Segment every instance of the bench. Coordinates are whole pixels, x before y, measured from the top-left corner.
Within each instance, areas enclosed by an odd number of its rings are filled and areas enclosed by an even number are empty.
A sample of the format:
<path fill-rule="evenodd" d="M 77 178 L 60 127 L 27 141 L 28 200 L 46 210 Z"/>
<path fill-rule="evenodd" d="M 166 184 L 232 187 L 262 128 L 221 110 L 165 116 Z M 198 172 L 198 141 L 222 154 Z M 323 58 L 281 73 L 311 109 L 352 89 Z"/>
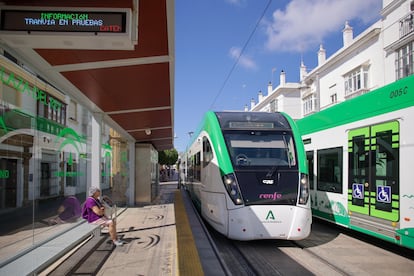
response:
<path fill-rule="evenodd" d="M 25 275 L 36 274 L 40 272 L 56 261 L 82 242 L 93 235 L 101 235 L 101 228 L 99 225 L 89 224 L 83 220 L 82 222 L 62 233 L 42 243 L 37 244 L 11 259 L 6 261 L 0 265 L 0 275 Z"/>

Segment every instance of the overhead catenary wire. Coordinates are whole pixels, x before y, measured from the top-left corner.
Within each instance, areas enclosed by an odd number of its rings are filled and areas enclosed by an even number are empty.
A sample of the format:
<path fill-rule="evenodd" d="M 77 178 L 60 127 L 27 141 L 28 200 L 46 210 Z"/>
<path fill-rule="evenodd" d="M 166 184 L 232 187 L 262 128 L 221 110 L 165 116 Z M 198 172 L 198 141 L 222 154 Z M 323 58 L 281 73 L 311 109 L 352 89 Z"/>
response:
<path fill-rule="evenodd" d="M 257 29 L 261 21 L 262 20 L 271 4 L 272 0 L 269 0 L 265 7 L 254 28 L 247 39 L 238 56 L 232 66 L 229 72 L 225 78 L 223 82 L 210 107 L 210 109 L 212 109 L 220 95 L 221 95 L 227 83 L 230 78 L 240 59 L 248 45 L 253 36 Z"/>

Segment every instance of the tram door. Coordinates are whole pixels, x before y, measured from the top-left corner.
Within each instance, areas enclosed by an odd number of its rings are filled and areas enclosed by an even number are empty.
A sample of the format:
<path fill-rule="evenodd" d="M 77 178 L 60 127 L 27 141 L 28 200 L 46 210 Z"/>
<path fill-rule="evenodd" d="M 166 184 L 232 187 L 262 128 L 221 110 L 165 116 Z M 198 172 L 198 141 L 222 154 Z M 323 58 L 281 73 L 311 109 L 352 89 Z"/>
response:
<path fill-rule="evenodd" d="M 349 212 L 358 213 L 395 222 L 399 220 L 399 121 L 393 121 L 385 123 L 361 128 L 349 131 L 348 138 L 349 162 L 348 205 Z"/>

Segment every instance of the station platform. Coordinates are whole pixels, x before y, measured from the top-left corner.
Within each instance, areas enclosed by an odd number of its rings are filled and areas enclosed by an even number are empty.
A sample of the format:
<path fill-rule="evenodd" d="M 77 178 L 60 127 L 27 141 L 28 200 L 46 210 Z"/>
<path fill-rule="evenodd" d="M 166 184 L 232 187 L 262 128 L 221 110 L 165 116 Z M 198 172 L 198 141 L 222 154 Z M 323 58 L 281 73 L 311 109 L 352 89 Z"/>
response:
<path fill-rule="evenodd" d="M 102 231 L 106 241 L 95 249 L 95 257 L 91 258 L 70 273 L 72 275 L 101 275 L 105 276 L 124 275 L 226 275 L 225 270 L 214 252 L 214 245 L 210 244 L 208 234 L 204 229 L 188 194 L 185 190 L 177 189 L 177 182 L 162 182 L 160 186 L 159 196 L 153 204 L 141 207 L 126 208 L 117 218 L 117 230 L 119 237 L 126 242 L 123 246 L 114 247 L 103 229 Z M 57 275 L 63 273 L 58 264 L 66 261 L 61 260 L 38 275 Z M 67 256 L 65 260 L 70 260 L 72 256 Z M 81 251 L 82 247 L 78 247 L 76 251 Z M 95 266 L 100 263 L 99 268 Z"/>

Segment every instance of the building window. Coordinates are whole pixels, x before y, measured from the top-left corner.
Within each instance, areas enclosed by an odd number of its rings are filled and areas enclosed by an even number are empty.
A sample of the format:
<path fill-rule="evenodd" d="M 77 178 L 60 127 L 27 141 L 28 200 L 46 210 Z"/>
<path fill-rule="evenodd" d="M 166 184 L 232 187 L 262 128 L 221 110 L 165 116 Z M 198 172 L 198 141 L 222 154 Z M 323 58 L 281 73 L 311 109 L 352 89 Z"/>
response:
<path fill-rule="evenodd" d="M 396 59 L 395 63 L 396 73 L 396 79 L 400 79 L 408 76 L 413 74 L 414 70 L 414 41 L 411 41 L 411 42 L 402 47 L 398 50 L 396 52 Z"/>
<path fill-rule="evenodd" d="M 329 89 L 330 100 L 330 104 L 333 104 L 337 102 L 337 86 L 338 85 L 334 84 L 330 86 Z"/>
<path fill-rule="evenodd" d="M 333 94 L 330 96 L 330 100 L 331 104 L 338 102 L 337 101 L 337 94 L 335 94 L 337 93 Z"/>
<path fill-rule="evenodd" d="M 270 112 L 272 112 L 273 113 L 278 111 L 278 100 L 276 99 L 274 99 L 270 101 Z"/>
<path fill-rule="evenodd" d="M 77 163 L 75 162 L 70 162 L 66 163 L 66 186 L 71 186 L 76 187 L 77 185 Z"/>
<path fill-rule="evenodd" d="M 47 93 L 45 93 L 45 101 L 39 101 L 37 102 L 38 114 L 40 116 L 56 122 L 60 124 L 65 125 L 66 109 L 66 104 L 65 104 L 61 101 L 51 96 Z M 44 104 L 47 103 L 49 104 Z"/>
<path fill-rule="evenodd" d="M 77 121 L 77 103 L 75 101 L 71 100 L 70 102 L 69 109 L 69 119 L 74 120 L 72 121 Z"/>
<path fill-rule="evenodd" d="M 344 76 L 345 95 L 348 96 L 356 92 L 363 90 L 368 90 L 368 84 L 369 80 L 368 71 L 368 67 L 366 66 L 362 66 Z"/>
<path fill-rule="evenodd" d="M 17 91 L 11 87 L 6 85 L 1 85 L 0 90 L 0 98 L 2 103 L 7 103 L 9 106 L 10 104 L 13 105 L 15 107 L 21 107 L 21 93 L 17 93 Z"/>
<path fill-rule="evenodd" d="M 316 111 L 316 99 L 314 95 L 313 94 L 308 96 L 304 98 L 303 99 L 303 114 L 306 115 L 311 113 L 315 111 Z"/>

